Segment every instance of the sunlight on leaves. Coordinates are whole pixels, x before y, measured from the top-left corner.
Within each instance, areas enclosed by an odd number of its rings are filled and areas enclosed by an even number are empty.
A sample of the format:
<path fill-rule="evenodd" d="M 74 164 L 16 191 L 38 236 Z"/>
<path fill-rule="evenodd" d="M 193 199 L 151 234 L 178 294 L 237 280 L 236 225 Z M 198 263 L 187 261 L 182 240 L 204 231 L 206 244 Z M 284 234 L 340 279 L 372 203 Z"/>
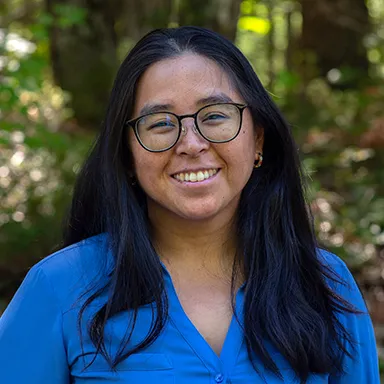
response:
<path fill-rule="evenodd" d="M 259 17 L 253 16 L 244 16 L 240 18 L 239 19 L 238 24 L 238 28 L 242 30 L 246 30 L 251 31 L 258 34 L 265 35 L 269 32 L 270 28 L 270 24 L 268 20 Z"/>

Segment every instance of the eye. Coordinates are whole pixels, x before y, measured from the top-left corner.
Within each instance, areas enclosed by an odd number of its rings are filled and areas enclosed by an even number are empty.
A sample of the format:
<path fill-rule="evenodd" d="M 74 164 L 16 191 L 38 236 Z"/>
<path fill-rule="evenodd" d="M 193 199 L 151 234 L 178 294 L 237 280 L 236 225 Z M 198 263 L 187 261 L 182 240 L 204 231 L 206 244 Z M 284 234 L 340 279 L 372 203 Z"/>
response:
<path fill-rule="evenodd" d="M 175 124 L 173 122 L 166 120 L 162 121 L 161 121 L 154 123 L 152 123 L 148 128 L 148 129 L 161 128 L 167 127 L 171 128 L 175 127 Z"/>
<path fill-rule="evenodd" d="M 140 123 L 142 127 L 148 131 L 151 130 L 163 130 L 161 131 L 167 130 L 171 130 L 177 127 L 178 122 L 177 121 L 173 116 L 166 114 L 160 113 L 162 114 L 156 114 L 150 115 L 142 119 Z"/>
<path fill-rule="evenodd" d="M 225 115 L 220 113 L 210 113 L 208 114 L 202 118 L 202 122 L 204 123 L 205 122 L 215 121 L 219 121 L 229 118 Z"/>

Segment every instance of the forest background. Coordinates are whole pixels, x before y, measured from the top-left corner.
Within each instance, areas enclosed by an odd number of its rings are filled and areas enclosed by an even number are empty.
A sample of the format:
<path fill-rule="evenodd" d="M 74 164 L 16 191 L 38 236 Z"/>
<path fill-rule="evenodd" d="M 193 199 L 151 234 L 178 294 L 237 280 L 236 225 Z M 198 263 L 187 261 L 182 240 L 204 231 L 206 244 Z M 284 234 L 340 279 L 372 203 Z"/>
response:
<path fill-rule="evenodd" d="M 187 25 L 205 26 L 221 33 L 236 43 L 249 59 L 263 83 L 290 123 L 299 146 L 309 184 L 308 196 L 314 215 L 317 234 L 321 245 L 336 253 L 346 261 L 363 291 L 375 326 L 382 369 L 384 370 L 384 28 L 384 0 L 83 0 L 0 0 L 0 313 L 8 303 L 30 266 L 57 248 L 76 176 L 100 126 L 113 79 L 119 64 L 133 45 L 143 34 L 156 27 Z"/>

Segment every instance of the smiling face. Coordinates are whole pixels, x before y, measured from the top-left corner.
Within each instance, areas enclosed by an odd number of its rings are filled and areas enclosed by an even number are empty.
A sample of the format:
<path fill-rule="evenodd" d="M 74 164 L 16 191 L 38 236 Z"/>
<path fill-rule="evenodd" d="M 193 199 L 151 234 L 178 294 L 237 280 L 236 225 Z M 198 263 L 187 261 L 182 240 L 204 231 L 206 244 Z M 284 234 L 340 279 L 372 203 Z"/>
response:
<path fill-rule="evenodd" d="M 249 109 L 245 108 L 241 129 L 236 139 L 226 143 L 212 143 L 203 138 L 194 127 L 193 118 L 186 118 L 182 120 L 184 131 L 175 145 L 167 151 L 155 153 L 145 150 L 136 139 L 133 129 L 129 129 L 129 143 L 133 157 L 136 178 L 147 196 L 149 217 L 169 215 L 189 220 L 208 220 L 214 218 L 227 221 L 235 215 L 241 193 L 253 170 L 254 161 L 258 158 L 257 152 L 262 152 L 263 139 L 260 131 L 256 134 Z M 136 95 L 133 118 L 137 118 L 149 111 L 158 110 L 170 112 L 179 115 L 193 114 L 201 108 L 212 103 L 225 101 L 242 104 L 246 103 L 232 84 L 224 71 L 212 61 L 204 57 L 189 53 L 175 58 L 159 61 L 148 68 L 139 81 Z M 212 119 L 221 118 L 216 115 Z"/>

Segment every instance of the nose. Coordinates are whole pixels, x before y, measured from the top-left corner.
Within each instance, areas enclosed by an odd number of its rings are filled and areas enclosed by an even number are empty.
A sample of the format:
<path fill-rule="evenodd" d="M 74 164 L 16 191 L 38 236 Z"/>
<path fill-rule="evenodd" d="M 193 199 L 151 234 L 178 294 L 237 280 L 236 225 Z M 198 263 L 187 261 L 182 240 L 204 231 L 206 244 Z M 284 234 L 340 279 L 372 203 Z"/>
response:
<path fill-rule="evenodd" d="M 196 128 L 194 121 L 189 128 L 187 127 L 185 126 L 187 125 L 182 124 L 181 128 L 182 132 L 182 136 L 183 135 L 185 136 L 187 133 L 188 129 L 192 129 L 192 131 L 196 134 L 198 134 L 198 132 Z"/>
<path fill-rule="evenodd" d="M 183 154 L 187 154 L 193 156 L 195 156 L 209 148 L 210 143 L 200 135 L 195 125 L 195 122 L 193 118 L 188 118 L 188 121 L 183 119 L 181 129 L 182 130 L 180 138 L 176 146 L 176 153 L 180 155 Z"/>

